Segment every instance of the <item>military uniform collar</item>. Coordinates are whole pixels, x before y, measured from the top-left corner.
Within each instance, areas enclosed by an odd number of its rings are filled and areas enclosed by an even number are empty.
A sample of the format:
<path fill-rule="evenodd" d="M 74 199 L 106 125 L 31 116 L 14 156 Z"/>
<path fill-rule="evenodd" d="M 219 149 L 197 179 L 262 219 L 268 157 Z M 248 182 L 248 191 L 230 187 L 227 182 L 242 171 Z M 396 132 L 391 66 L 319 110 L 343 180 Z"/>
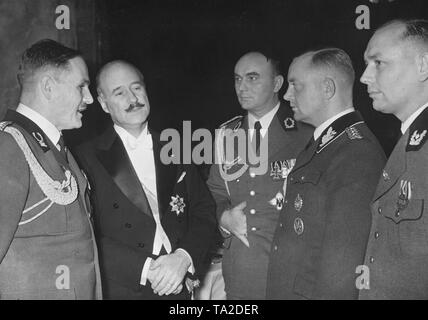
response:
<path fill-rule="evenodd" d="M 403 136 L 405 133 L 409 128 L 418 116 L 428 107 L 428 103 L 427 103 L 420 107 L 411 115 L 401 124 L 401 132 Z"/>
<path fill-rule="evenodd" d="M 324 122 L 315 129 L 313 134 L 314 138 L 314 140 L 317 140 L 321 135 L 334 121 L 347 114 L 355 111 L 355 109 L 353 108 L 349 108 L 337 114 Z"/>
<path fill-rule="evenodd" d="M 50 139 L 53 145 L 56 145 L 60 139 L 61 133 L 53 124 L 44 117 L 37 112 L 32 109 L 21 103 L 20 103 L 16 110 L 16 112 L 22 115 L 30 120 L 38 126 L 38 128 L 42 130 L 46 137 Z M 36 136 L 40 136 L 37 133 Z M 38 138 L 34 138 L 38 141 Z M 34 137 L 32 131 L 31 133 Z"/>
<path fill-rule="evenodd" d="M 262 129 L 268 129 L 272 121 L 280 106 L 280 105 L 279 101 L 278 103 L 274 108 L 259 119 L 258 119 L 253 115 L 250 113 L 248 113 L 248 128 L 250 129 L 254 129 L 254 125 L 256 121 L 259 121 L 261 125 Z"/>
<path fill-rule="evenodd" d="M 291 108 L 281 104 L 278 110 L 276 115 L 284 131 L 292 131 L 297 130 L 297 125 L 292 111 Z"/>
<path fill-rule="evenodd" d="M 318 153 L 322 151 L 325 147 L 334 141 L 346 131 L 350 139 L 361 138 L 360 133 L 356 130 L 349 130 L 347 129 L 358 123 L 362 123 L 363 119 L 359 113 L 355 111 L 342 115 L 342 116 L 333 121 L 322 133 L 318 139 L 317 148 L 316 152 Z"/>
<path fill-rule="evenodd" d="M 28 133 L 40 147 L 44 152 L 51 150 L 52 143 L 45 133 L 38 125 L 28 118 L 20 113 L 13 110 L 8 110 L 4 119 L 4 120 L 9 122 L 14 123 L 20 127 Z"/>
<path fill-rule="evenodd" d="M 411 124 L 408 130 L 409 132 L 409 137 L 407 142 L 406 151 L 418 151 L 425 143 L 427 139 L 428 133 L 428 104 L 423 108 L 425 109 L 420 108 L 417 112 L 422 109 L 420 113 L 416 118 Z"/>

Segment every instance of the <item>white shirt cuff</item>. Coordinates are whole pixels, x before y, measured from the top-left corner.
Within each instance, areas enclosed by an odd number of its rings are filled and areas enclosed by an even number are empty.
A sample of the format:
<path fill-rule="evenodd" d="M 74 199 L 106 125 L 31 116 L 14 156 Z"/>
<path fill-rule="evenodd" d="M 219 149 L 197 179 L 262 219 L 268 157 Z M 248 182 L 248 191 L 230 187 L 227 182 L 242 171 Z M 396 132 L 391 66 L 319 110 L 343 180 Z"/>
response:
<path fill-rule="evenodd" d="M 148 257 L 145 262 L 142 272 L 140 282 L 141 285 L 145 286 L 147 281 L 147 277 L 151 263 L 153 260 L 152 258 Z"/>
<path fill-rule="evenodd" d="M 186 254 L 189 259 L 190 263 L 190 265 L 188 269 L 188 272 L 192 274 L 196 273 L 195 272 L 195 269 L 193 263 L 192 257 L 190 255 L 186 250 L 182 248 L 178 248 L 177 250 L 176 248 L 176 251 L 180 251 L 179 250 L 184 253 Z"/>

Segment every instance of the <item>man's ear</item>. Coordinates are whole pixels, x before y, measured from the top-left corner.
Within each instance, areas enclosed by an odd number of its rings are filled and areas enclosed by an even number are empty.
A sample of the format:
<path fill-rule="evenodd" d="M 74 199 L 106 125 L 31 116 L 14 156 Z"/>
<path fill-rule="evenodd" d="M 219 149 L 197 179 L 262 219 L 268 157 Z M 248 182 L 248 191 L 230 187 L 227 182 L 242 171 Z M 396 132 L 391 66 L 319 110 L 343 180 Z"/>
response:
<path fill-rule="evenodd" d="M 331 99 L 335 94 L 336 90 L 336 86 L 335 82 L 332 78 L 328 77 L 326 77 L 323 81 L 322 85 L 323 87 L 323 92 L 326 98 L 327 99 Z"/>
<path fill-rule="evenodd" d="M 274 89 L 274 93 L 278 93 L 282 87 L 282 86 L 284 82 L 284 77 L 282 75 L 279 75 L 275 76 L 274 80 L 275 84 Z"/>
<path fill-rule="evenodd" d="M 428 52 L 424 52 L 418 56 L 417 61 L 419 76 L 419 80 L 422 82 L 426 81 L 428 78 Z"/>
<path fill-rule="evenodd" d="M 107 105 L 104 100 L 102 93 L 99 93 L 98 97 L 97 98 L 97 99 L 101 106 L 104 112 L 108 114 L 110 113 L 107 107 Z"/>
<path fill-rule="evenodd" d="M 52 100 L 54 97 L 56 83 L 55 82 L 51 75 L 46 74 L 42 76 L 41 75 L 39 82 L 39 88 L 43 96 L 48 100 Z"/>

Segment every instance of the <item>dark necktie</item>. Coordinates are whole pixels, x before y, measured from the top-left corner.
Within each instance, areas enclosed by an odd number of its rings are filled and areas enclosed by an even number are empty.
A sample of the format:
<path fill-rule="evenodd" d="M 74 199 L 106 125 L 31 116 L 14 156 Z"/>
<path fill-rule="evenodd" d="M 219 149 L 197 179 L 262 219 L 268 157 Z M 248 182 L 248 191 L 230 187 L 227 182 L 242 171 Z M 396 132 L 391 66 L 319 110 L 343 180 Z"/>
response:
<path fill-rule="evenodd" d="M 67 156 L 66 154 L 67 150 L 65 144 L 63 136 L 61 134 L 59 141 L 58 140 L 59 151 L 61 155 L 62 155 L 65 160 L 67 160 Z"/>
<path fill-rule="evenodd" d="M 261 138 L 261 129 L 262 127 L 259 121 L 256 121 L 254 125 L 255 133 L 255 139 L 256 151 L 257 155 L 259 153 Z"/>

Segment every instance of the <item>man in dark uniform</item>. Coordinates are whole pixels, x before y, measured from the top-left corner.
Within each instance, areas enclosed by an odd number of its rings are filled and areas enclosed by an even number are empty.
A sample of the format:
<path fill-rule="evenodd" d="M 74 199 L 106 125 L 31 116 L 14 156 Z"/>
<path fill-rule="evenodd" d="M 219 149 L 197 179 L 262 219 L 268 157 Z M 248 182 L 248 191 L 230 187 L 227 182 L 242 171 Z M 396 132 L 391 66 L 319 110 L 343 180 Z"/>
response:
<path fill-rule="evenodd" d="M 88 88 L 89 82 L 87 67 L 79 52 L 63 46 L 52 40 L 42 40 L 25 51 L 22 57 L 18 77 L 21 88 L 20 103 L 16 111 L 9 110 L 0 128 L 0 299 L 101 299 L 101 290 L 97 251 L 90 219 L 90 213 L 86 196 L 87 181 L 63 142 L 61 130 L 80 128 L 82 113 L 93 100 Z"/>
<path fill-rule="evenodd" d="M 401 122 L 401 137 L 391 155 L 380 179 L 371 205 L 373 217 L 371 230 L 365 260 L 365 264 L 369 271 L 365 290 L 360 291 L 360 299 L 428 299 L 428 217 L 427 206 L 424 202 L 428 199 L 428 144 L 426 144 L 428 127 L 428 21 L 419 20 L 393 21 L 378 29 L 369 42 L 364 56 L 367 64 L 367 68 L 361 78 L 373 100 L 373 108 L 381 112 L 395 115 Z"/>
<path fill-rule="evenodd" d="M 82 166 L 86 169 L 93 186 L 94 215 L 97 239 L 100 250 L 100 258 L 104 295 L 108 299 L 190 299 L 189 291 L 197 281 L 204 260 L 216 230 L 214 201 L 195 167 L 191 165 L 168 164 L 169 159 L 162 159 L 161 154 L 162 144 L 159 134 L 149 128 L 148 123 L 150 107 L 143 76 L 137 68 L 124 61 L 114 61 L 105 65 L 100 71 L 97 77 L 98 100 L 105 112 L 110 114 L 113 124 L 101 135 L 81 146 L 77 153 Z"/>
<path fill-rule="evenodd" d="M 322 50 L 309 52 L 294 59 L 289 69 L 288 76 L 289 86 L 284 98 L 290 102 L 296 120 L 300 120 L 315 127 L 313 140 L 299 156 L 293 169 L 288 178 L 287 193 L 284 207 L 280 214 L 271 250 L 267 285 L 267 299 L 357 299 L 358 293 L 356 285 L 357 269 L 363 262 L 371 218 L 369 204 L 385 161 L 385 156 L 378 142 L 352 104 L 352 90 L 355 76 L 350 58 L 342 49 L 328 48 Z"/>
<path fill-rule="evenodd" d="M 248 112 L 245 117 L 237 117 L 222 125 L 217 140 L 216 147 L 219 164 L 213 165 L 207 183 L 217 203 L 217 216 L 224 235 L 227 237 L 223 260 L 223 272 L 227 299 L 265 299 L 267 267 L 272 238 L 283 203 L 285 194 L 284 184 L 298 154 L 309 141 L 312 129 L 305 125 L 295 122 L 290 109 L 280 103 L 278 93 L 283 83 L 283 78 L 279 72 L 278 62 L 260 52 L 250 52 L 241 57 L 235 67 L 235 90 L 242 108 Z M 223 138 L 231 137 L 239 132 L 243 132 L 244 142 L 239 145 L 233 145 L 232 152 L 227 153 L 227 148 L 223 148 Z M 259 167 L 250 159 L 252 155 L 259 156 Z M 241 154 L 237 151 L 242 147 L 249 150 L 247 154 Z M 248 137 L 250 141 L 247 149 L 245 141 Z"/>

